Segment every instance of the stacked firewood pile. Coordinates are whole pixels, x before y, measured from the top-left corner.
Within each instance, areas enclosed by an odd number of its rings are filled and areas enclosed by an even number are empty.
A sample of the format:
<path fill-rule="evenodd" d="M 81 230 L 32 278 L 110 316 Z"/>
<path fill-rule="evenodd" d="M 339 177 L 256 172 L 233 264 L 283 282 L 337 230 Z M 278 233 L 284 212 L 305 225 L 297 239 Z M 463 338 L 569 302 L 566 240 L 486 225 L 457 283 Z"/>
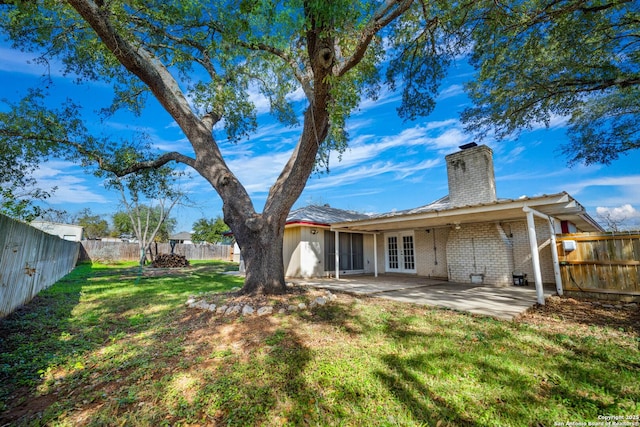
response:
<path fill-rule="evenodd" d="M 152 268 L 171 268 L 188 267 L 190 264 L 184 255 L 172 254 L 158 254 L 155 258 L 151 265 Z"/>

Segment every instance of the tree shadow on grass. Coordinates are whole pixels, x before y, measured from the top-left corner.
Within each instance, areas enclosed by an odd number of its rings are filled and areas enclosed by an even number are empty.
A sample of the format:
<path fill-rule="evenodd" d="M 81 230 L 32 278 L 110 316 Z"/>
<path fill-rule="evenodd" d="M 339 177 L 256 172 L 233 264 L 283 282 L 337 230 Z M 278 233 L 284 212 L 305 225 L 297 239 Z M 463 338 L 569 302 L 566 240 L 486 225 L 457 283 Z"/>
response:
<path fill-rule="evenodd" d="M 220 318 L 209 312 L 190 310 L 185 312 L 164 330 L 156 332 L 143 343 L 131 344 L 126 359 L 120 358 L 109 366 L 103 366 L 96 376 L 92 390 L 80 398 L 89 402 L 82 410 L 85 416 L 76 415 L 74 420 L 82 418 L 95 425 L 108 424 L 140 425 L 181 424 L 226 425 L 257 425 L 279 417 L 295 426 L 303 424 L 318 397 L 315 392 L 307 387 L 302 373 L 311 356 L 310 351 L 292 328 L 280 324 L 280 320 L 274 317 L 246 317 Z M 99 396 L 106 393 L 106 399 Z"/>
<path fill-rule="evenodd" d="M 190 279 L 185 274 L 181 277 L 137 278 L 133 268 L 92 269 L 91 265 L 82 265 L 50 288 L 42 292 L 28 304 L 0 321 L 0 425 L 23 425 L 45 423 L 78 406 L 102 405 L 101 397 L 109 399 L 116 390 L 111 380 L 123 381 L 129 371 L 139 374 L 152 364 L 159 353 L 171 355 L 173 341 L 165 342 L 167 319 L 171 318 L 189 293 L 207 290 L 227 290 L 238 285 L 238 280 L 229 276 L 206 274 L 206 269 L 196 269 L 197 276 Z M 118 404 L 126 403 L 128 398 L 114 397 Z"/>
<path fill-rule="evenodd" d="M 313 416 L 309 412 L 314 402 L 319 400 L 315 391 L 308 388 L 302 374 L 311 357 L 311 351 L 291 327 L 281 327 L 273 317 L 266 317 L 236 322 L 233 326 L 233 333 L 227 338 L 232 342 L 244 344 L 216 364 L 216 368 L 210 371 L 208 380 L 195 399 L 203 405 L 202 415 L 206 415 L 206 420 L 225 425 L 258 425 L 265 421 L 279 418 L 282 423 L 288 422 L 294 425 L 303 425 L 308 417 Z"/>
<path fill-rule="evenodd" d="M 250 425 L 278 417 L 296 425 L 303 424 L 315 412 L 323 410 L 316 391 L 307 388 L 302 373 L 311 356 L 301 337 L 276 316 L 221 318 L 208 311 L 185 310 L 184 302 L 189 294 L 226 291 L 240 284 L 237 278 L 198 268 L 184 274 L 148 277 L 136 274 L 137 267 L 102 271 L 86 267 L 81 272 L 59 282 L 28 306 L 0 324 L 2 335 L 2 392 L 3 404 L 0 425 L 37 425 L 55 422 L 88 425 L 152 425 L 187 423 Z"/>
<path fill-rule="evenodd" d="M 426 386 L 423 380 L 418 377 L 415 372 L 423 367 L 425 362 L 425 355 L 409 358 L 403 358 L 396 355 L 386 355 L 382 359 L 388 370 L 375 373 L 377 377 L 411 414 L 413 418 L 427 425 L 441 425 L 443 422 L 458 426 L 474 426 L 479 425 L 465 416 Z"/>
<path fill-rule="evenodd" d="M 406 345 L 422 343 L 424 349 L 416 351 L 417 346 L 404 354 L 388 353 L 379 356 L 385 367 L 375 372 L 378 378 L 415 419 L 433 426 L 439 422 L 444 425 L 548 425 L 565 420 L 596 422 L 599 414 L 628 414 L 635 410 L 640 394 L 634 380 L 640 371 L 637 363 L 637 354 L 618 350 L 615 342 L 601 342 L 588 335 L 574 338 L 575 344 L 568 346 L 555 335 L 542 331 L 528 331 L 533 335 L 520 334 L 517 325 L 486 319 L 477 318 L 460 328 L 451 327 L 439 330 L 437 334 L 428 333 L 428 328 L 417 331 L 394 319 L 386 323 L 384 331 L 387 336 Z"/>
<path fill-rule="evenodd" d="M 49 301 L 39 310 L 28 310 L 15 321 L 30 325 L 34 337 L 0 324 L 4 344 L 10 342 L 15 351 L 3 352 L 2 373 L 17 372 L 21 381 L 34 380 L 21 388 L 22 402 L 13 403 L 8 415 L 0 415 L 0 423 L 29 424 L 60 422 L 75 425 L 99 425 L 224 424 L 229 425 L 358 423 L 371 413 L 382 414 L 387 410 L 367 393 L 373 391 L 394 408 L 400 424 L 487 425 L 487 417 L 497 416 L 495 424 L 532 425 L 541 407 L 559 402 L 615 410 L 608 402 L 591 395 L 578 400 L 574 393 L 598 391 L 587 387 L 591 380 L 617 399 L 633 381 L 627 380 L 613 386 L 606 383 L 607 363 L 614 363 L 612 373 L 635 366 L 632 358 L 605 358 L 606 352 L 586 345 L 572 349 L 562 348 L 555 335 L 540 333 L 523 340 L 519 330 L 534 334 L 533 330 L 514 324 L 397 303 L 342 297 L 326 306 L 280 316 L 219 317 L 208 311 L 188 310 L 182 305 L 189 293 L 227 290 L 239 282 L 194 270 L 193 275 L 145 278 L 133 285 L 134 277 L 118 278 L 108 273 L 73 278 L 76 282 L 52 289 L 51 299 L 59 291 L 70 301 Z M 37 354 L 42 351 L 41 359 L 25 367 L 9 356 Z M 529 363 L 538 363 L 546 373 L 538 377 L 531 375 Z M 61 313 L 44 316 L 59 303 Z M 3 389 L 15 392 L 19 387 L 15 381 Z M 373 425 L 394 421 L 369 419 Z M 587 360 L 585 365 L 575 365 L 583 355 Z M 598 365 L 598 372 L 590 371 L 590 362 Z M 353 368 L 359 371 L 352 377 L 345 370 Z M 553 364 L 549 349 L 560 359 Z M 337 346 L 324 353 L 322 346 Z M 440 375 L 450 377 L 438 383 Z M 27 348 L 17 347 L 23 340 Z"/>
<path fill-rule="evenodd" d="M 37 387 L 42 381 L 42 377 L 48 366 L 57 363 L 71 352 L 81 352 L 92 346 L 83 339 L 67 340 L 60 340 L 61 335 L 68 330 L 71 313 L 78 304 L 83 287 L 88 277 L 82 272 L 76 275 L 71 274 L 64 277 L 52 287 L 42 292 L 26 305 L 19 308 L 6 317 L 0 320 L 0 425 L 10 424 L 23 416 L 40 412 L 52 403 L 56 399 L 35 397 Z"/>

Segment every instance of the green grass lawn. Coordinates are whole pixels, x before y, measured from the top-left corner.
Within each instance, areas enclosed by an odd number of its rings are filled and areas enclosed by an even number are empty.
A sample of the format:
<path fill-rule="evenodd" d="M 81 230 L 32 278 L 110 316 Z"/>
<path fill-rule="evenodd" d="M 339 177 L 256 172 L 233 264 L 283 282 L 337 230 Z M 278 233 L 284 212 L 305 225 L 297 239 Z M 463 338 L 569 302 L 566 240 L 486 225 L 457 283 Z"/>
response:
<path fill-rule="evenodd" d="M 599 417 L 617 415 L 639 423 L 640 409 L 640 358 L 638 328 L 624 329 L 573 323 L 551 318 L 549 322 L 501 321 L 441 309 L 342 295 L 329 305 L 308 310 L 270 316 L 220 317 L 210 312 L 188 309 L 184 303 L 190 294 L 225 292 L 241 285 L 241 278 L 220 274 L 232 266 L 224 263 L 196 263 L 191 269 L 148 276 L 132 264 L 113 266 L 83 265 L 37 297 L 32 303 L 0 322 L 0 425 L 49 425 L 56 426 L 99 425 L 224 425 L 457 426 L 541 426 L 602 421 Z"/>

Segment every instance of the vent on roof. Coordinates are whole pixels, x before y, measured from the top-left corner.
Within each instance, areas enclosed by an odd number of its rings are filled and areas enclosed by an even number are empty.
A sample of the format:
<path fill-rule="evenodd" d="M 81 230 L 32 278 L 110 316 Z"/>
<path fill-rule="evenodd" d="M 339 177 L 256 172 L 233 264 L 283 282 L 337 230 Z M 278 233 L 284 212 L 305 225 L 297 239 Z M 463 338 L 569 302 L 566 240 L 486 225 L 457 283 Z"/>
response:
<path fill-rule="evenodd" d="M 470 143 L 469 143 L 459 146 L 460 149 L 463 150 L 475 147 L 477 146 L 477 143 L 473 142 L 472 142 Z"/>

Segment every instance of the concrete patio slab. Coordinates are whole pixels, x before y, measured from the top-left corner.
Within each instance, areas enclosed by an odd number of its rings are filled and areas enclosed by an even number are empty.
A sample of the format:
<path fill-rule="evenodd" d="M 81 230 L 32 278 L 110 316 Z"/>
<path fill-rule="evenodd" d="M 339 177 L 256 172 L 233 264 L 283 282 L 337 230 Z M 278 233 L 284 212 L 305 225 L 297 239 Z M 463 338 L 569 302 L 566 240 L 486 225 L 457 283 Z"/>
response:
<path fill-rule="evenodd" d="M 522 287 L 518 286 L 502 287 L 456 283 L 413 276 L 403 276 L 387 275 L 375 277 L 371 276 L 346 276 L 338 280 L 322 278 L 314 279 L 297 279 L 292 281 L 297 284 L 310 286 L 361 295 L 380 297 L 397 301 L 443 307 L 455 310 L 510 320 L 532 307 L 536 302 L 536 294 L 534 285 Z M 545 288 L 545 298 L 555 293 L 555 289 Z"/>

